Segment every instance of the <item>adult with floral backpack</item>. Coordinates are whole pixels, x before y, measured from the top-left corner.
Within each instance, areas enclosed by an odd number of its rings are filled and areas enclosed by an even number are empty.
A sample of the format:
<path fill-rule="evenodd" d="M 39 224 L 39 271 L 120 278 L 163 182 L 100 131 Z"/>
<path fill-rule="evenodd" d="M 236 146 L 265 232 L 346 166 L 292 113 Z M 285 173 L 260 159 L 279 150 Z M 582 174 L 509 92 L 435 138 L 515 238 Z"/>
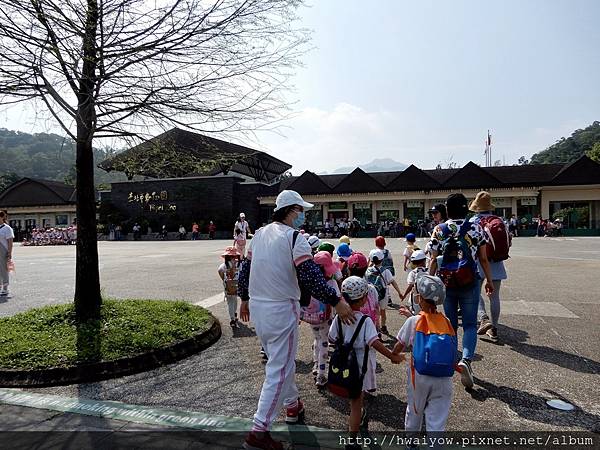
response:
<path fill-rule="evenodd" d="M 490 267 L 494 290 L 490 298 L 490 305 L 491 321 L 486 311 L 484 298 L 480 295 L 478 311 L 478 320 L 480 324 L 477 331 L 477 335 L 486 335 L 494 342 L 498 342 L 498 336 L 497 330 L 500 313 L 500 289 L 502 280 L 508 279 L 503 261 L 509 258 L 509 249 L 511 245 L 511 237 L 502 219 L 492 213 L 495 208 L 491 200 L 491 195 L 485 191 L 480 191 L 470 205 L 469 209 L 477 214 L 469 220 L 481 226 L 486 236 L 486 253 Z M 483 270 L 479 262 L 478 267 L 481 276 Z"/>
<path fill-rule="evenodd" d="M 440 276 L 446 287 L 446 297 L 444 303 L 444 311 L 456 332 L 458 325 L 458 309 L 460 308 L 462 316 L 463 337 L 462 342 L 462 358 L 458 364 L 461 375 L 461 382 L 468 389 L 472 388 L 474 383 L 471 362 L 474 356 L 477 342 L 477 317 L 481 279 L 477 269 L 479 261 L 485 277 L 485 289 L 488 296 L 493 295 L 494 289 L 486 248 L 486 237 L 480 225 L 469 222 L 466 218 L 468 211 L 467 200 L 462 193 L 449 194 L 446 203 L 447 214 L 449 218 L 445 223 L 439 224 L 433 229 L 430 245 L 432 257 L 429 274 Z"/>

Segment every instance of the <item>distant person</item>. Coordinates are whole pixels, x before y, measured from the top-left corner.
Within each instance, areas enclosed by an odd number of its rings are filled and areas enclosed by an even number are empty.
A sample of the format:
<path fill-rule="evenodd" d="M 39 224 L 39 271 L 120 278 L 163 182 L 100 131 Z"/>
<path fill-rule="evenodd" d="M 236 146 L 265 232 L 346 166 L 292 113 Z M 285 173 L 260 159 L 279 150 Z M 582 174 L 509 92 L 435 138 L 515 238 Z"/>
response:
<path fill-rule="evenodd" d="M 237 251 L 242 259 L 245 257 L 246 238 L 243 235 L 241 230 L 240 229 L 236 229 L 235 231 L 234 246 Z"/>
<path fill-rule="evenodd" d="M 7 213 L 4 211 L 0 211 L 0 297 L 7 297 L 9 294 L 9 267 L 12 263 L 12 256 L 14 236 L 13 229 L 7 224 Z"/>
<path fill-rule="evenodd" d="M 239 327 L 237 313 L 238 297 L 237 293 L 239 273 L 239 265 L 240 255 L 234 247 L 227 247 L 221 256 L 225 260 L 218 268 L 218 274 L 223 282 L 225 301 L 227 302 L 230 321 L 230 326 L 235 329 Z"/>
<path fill-rule="evenodd" d="M 410 258 L 413 252 L 414 251 L 420 249 L 416 244 L 416 237 L 414 233 L 408 233 L 405 238 L 406 240 L 406 247 L 403 254 L 404 259 L 403 266 L 403 271 L 406 272 L 410 271 Z"/>
<path fill-rule="evenodd" d="M 140 240 L 141 236 L 141 226 L 137 223 L 135 223 L 132 229 L 134 241 L 136 241 Z"/>
<path fill-rule="evenodd" d="M 120 241 L 122 238 L 122 227 L 119 223 L 115 228 L 115 240 Z"/>
<path fill-rule="evenodd" d="M 245 213 L 241 213 L 240 212 L 239 217 L 234 226 L 234 239 L 235 237 L 235 230 L 239 229 L 241 232 L 244 239 L 247 239 L 249 234 L 251 234 L 251 230 L 249 224 L 246 220 L 246 218 Z"/>
<path fill-rule="evenodd" d="M 182 225 L 181 224 L 178 231 L 179 233 L 179 239 L 181 240 L 185 240 L 187 233 L 185 227 Z"/>
<path fill-rule="evenodd" d="M 208 229 L 209 239 L 212 240 L 215 238 L 216 230 L 216 226 L 213 221 L 210 221 L 208 227 Z"/>
<path fill-rule="evenodd" d="M 167 227 L 166 225 L 162 225 L 162 228 L 160 234 L 160 238 L 163 240 L 167 240 L 168 236 L 168 232 Z"/>
<path fill-rule="evenodd" d="M 199 226 L 195 221 L 192 225 L 192 235 L 191 239 L 194 241 L 198 239 L 199 235 Z"/>
<path fill-rule="evenodd" d="M 509 230 L 512 234 L 513 236 L 518 237 L 518 220 L 515 214 L 512 214 L 512 215 L 509 222 Z"/>
<path fill-rule="evenodd" d="M 369 283 L 374 285 L 377 290 L 380 310 L 380 332 L 387 335 L 389 333 L 386 324 L 386 311 L 391 298 L 389 287 L 391 284 L 402 299 L 402 294 L 398 285 L 390 271 L 382 268 L 384 254 L 382 250 L 375 248 L 369 253 L 370 266 L 366 272 L 365 278 Z"/>

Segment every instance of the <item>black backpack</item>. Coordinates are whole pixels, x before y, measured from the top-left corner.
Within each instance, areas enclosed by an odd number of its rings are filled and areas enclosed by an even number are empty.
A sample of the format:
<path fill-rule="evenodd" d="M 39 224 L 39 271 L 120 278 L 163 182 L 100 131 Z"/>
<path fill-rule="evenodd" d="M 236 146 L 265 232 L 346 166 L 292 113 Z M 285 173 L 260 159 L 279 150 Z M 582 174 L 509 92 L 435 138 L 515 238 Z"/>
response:
<path fill-rule="evenodd" d="M 330 358 L 327 387 L 329 391 L 338 396 L 351 399 L 357 398 L 361 395 L 364 377 L 368 367 L 368 358 L 369 346 L 366 344 L 362 365 L 362 369 L 359 369 L 356 353 L 353 345 L 362 327 L 368 316 L 364 315 L 359 321 L 355 331 L 351 339 L 348 343 L 344 343 L 344 339 L 342 325 L 339 316 L 337 317 L 338 329 L 338 337 L 335 344 L 335 348 Z"/>

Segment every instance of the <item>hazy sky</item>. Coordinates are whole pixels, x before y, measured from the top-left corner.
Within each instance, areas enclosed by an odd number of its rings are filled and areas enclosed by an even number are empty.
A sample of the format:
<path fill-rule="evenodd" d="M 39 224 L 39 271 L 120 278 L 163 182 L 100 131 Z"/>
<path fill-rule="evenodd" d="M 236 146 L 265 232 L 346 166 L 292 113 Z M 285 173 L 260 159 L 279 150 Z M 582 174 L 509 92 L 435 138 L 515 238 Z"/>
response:
<path fill-rule="evenodd" d="M 289 99 L 296 99 L 297 116 L 286 123 L 285 137 L 263 132 L 258 134 L 259 143 L 245 142 L 293 164 L 297 175 L 307 169 L 320 172 L 386 157 L 428 169 L 451 158 L 460 165 L 472 160 L 482 165 L 485 133 L 491 129 L 494 158 L 513 164 L 521 154 L 528 156 L 600 118 L 600 0 L 403 1 L 313 0 L 313 5 L 302 12 L 303 25 L 314 30 L 312 51 L 304 57 L 305 68 L 300 69 L 294 81 L 296 89 Z M 46 131 L 43 124 L 32 125 L 27 114 L 0 114 L 0 126 L 29 132 Z"/>

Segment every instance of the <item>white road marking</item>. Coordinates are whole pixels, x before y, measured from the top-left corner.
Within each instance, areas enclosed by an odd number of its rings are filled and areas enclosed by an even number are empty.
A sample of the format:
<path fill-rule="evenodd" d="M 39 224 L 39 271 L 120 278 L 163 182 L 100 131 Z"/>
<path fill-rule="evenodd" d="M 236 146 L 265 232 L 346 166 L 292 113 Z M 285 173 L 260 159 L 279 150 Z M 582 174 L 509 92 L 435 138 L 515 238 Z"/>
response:
<path fill-rule="evenodd" d="M 224 295 L 225 294 L 221 293 L 208 298 L 192 303 L 195 305 L 200 306 L 205 308 L 209 308 L 219 303 L 224 301 Z"/>
<path fill-rule="evenodd" d="M 501 308 L 502 314 L 512 315 L 531 316 L 559 317 L 560 318 L 580 318 L 562 305 L 556 302 L 527 302 L 520 300 L 522 301 L 501 301 Z"/>

